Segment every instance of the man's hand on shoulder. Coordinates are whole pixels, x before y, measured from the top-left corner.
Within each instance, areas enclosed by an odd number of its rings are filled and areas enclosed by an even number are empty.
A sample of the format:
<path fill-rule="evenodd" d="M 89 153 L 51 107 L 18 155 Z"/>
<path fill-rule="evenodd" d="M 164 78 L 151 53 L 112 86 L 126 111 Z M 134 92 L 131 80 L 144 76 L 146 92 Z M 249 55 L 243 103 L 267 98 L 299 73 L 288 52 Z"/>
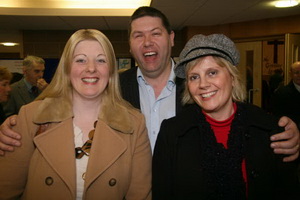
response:
<path fill-rule="evenodd" d="M 278 125 L 285 128 L 285 131 L 271 136 L 271 140 L 272 142 L 270 147 L 274 149 L 274 153 L 279 154 L 283 154 L 288 155 L 282 160 L 285 162 L 290 162 L 296 160 L 299 156 L 299 150 L 300 140 L 299 131 L 296 124 L 289 118 L 287 117 L 281 117 L 278 123 Z"/>
<path fill-rule="evenodd" d="M 6 119 L 0 127 L 0 155 L 5 155 L 5 152 L 8 151 L 14 151 L 14 147 L 18 147 L 21 146 L 21 141 L 20 143 L 21 135 L 17 133 L 12 130 L 12 127 L 16 125 L 17 121 L 16 122 L 17 115 L 13 115 Z"/>

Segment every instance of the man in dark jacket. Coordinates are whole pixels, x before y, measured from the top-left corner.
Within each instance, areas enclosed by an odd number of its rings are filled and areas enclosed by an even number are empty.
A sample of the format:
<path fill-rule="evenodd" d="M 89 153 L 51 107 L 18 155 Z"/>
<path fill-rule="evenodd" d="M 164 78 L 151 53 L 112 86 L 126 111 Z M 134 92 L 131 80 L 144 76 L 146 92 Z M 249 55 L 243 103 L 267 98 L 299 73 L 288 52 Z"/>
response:
<path fill-rule="evenodd" d="M 141 7 L 132 14 L 130 22 L 129 35 L 130 50 L 138 65 L 138 67 L 133 68 L 120 74 L 120 79 L 123 98 L 130 102 L 135 107 L 141 110 L 144 115 L 145 115 L 147 128 L 152 150 L 154 149 L 156 139 L 161 123 L 164 119 L 172 117 L 181 110 L 181 97 L 183 79 L 178 78 L 177 79 L 173 71 L 175 62 L 171 59 L 171 49 L 174 44 L 175 33 L 171 30 L 170 24 L 165 15 L 155 8 L 149 7 Z"/>
<path fill-rule="evenodd" d="M 300 125 L 300 61 L 296 61 L 298 62 L 293 63 L 290 68 L 290 76 L 292 80 L 290 81 L 288 85 L 280 87 L 276 90 L 274 95 L 273 95 L 271 103 L 272 103 L 272 111 L 275 115 L 280 117 L 283 116 L 287 116 L 293 120 L 298 126 L 299 129 Z"/>

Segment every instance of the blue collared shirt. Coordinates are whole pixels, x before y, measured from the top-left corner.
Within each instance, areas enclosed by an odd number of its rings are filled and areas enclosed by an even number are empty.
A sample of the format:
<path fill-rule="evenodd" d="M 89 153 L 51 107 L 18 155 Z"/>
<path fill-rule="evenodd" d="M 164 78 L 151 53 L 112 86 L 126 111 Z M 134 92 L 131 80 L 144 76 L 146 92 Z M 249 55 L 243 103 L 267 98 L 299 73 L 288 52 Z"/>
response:
<path fill-rule="evenodd" d="M 146 121 L 146 125 L 148 130 L 148 134 L 151 146 L 152 152 L 153 152 L 157 136 L 158 135 L 161 123 L 165 119 L 175 116 L 176 112 L 176 90 L 175 79 L 176 77 L 174 71 L 174 63 L 172 60 L 172 69 L 168 81 L 166 85 L 157 99 L 155 98 L 155 94 L 152 86 L 147 83 L 139 68 L 137 72 L 137 78 L 139 86 L 140 102 L 141 110 L 145 117 Z"/>

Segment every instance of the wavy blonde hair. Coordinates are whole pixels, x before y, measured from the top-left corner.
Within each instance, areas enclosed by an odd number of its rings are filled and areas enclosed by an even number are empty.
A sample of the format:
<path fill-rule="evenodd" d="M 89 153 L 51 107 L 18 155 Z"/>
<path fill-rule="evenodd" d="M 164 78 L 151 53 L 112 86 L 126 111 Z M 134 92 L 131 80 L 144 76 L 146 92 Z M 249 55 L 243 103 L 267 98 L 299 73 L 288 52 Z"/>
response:
<path fill-rule="evenodd" d="M 109 69 L 109 81 L 107 86 L 104 92 L 102 100 L 102 105 L 124 105 L 128 106 L 128 103 L 121 97 L 120 88 L 119 78 L 118 74 L 115 54 L 112 45 L 107 37 L 101 32 L 97 30 L 93 29 L 82 29 L 77 31 L 71 36 L 67 42 L 63 52 L 59 63 L 53 78 L 51 82 L 47 87 L 41 94 L 37 99 L 38 100 L 44 99 L 48 97 L 53 98 L 58 97 L 62 97 L 71 100 L 72 96 L 72 92 L 73 88 L 71 83 L 70 78 L 71 65 L 74 51 L 78 43 L 85 40 L 91 40 L 98 41 L 102 47 L 106 56 Z"/>
<path fill-rule="evenodd" d="M 232 63 L 221 57 L 216 56 L 212 56 L 213 58 L 219 66 L 224 67 L 228 70 L 233 80 L 232 98 L 234 101 L 238 101 L 240 102 L 245 101 L 246 97 L 246 92 L 245 85 L 242 81 L 238 70 L 237 67 L 232 64 Z M 182 102 L 184 105 L 194 103 L 194 101 L 189 91 L 187 81 L 187 76 L 188 72 L 204 59 L 204 57 L 200 57 L 200 58 L 195 59 L 186 64 L 185 73 L 186 77 L 185 84 L 185 89 L 183 95 Z"/>

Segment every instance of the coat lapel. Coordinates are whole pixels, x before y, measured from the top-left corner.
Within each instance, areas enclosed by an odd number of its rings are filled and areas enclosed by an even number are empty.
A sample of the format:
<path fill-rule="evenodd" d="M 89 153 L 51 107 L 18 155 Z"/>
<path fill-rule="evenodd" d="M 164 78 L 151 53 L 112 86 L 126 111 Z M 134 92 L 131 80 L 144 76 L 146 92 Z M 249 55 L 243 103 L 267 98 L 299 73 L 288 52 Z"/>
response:
<path fill-rule="evenodd" d="M 75 156 L 75 152 L 74 147 L 75 149 L 74 139 L 72 118 L 70 118 L 65 121 L 52 128 L 49 128 L 48 130 L 34 138 L 34 141 L 38 150 L 40 151 L 44 158 L 55 171 L 59 175 L 69 188 L 73 195 L 76 196 L 75 192 L 76 184 L 76 171 Z"/>
<path fill-rule="evenodd" d="M 110 128 L 107 124 L 100 120 L 97 125 L 94 136 L 93 143 L 91 150 L 88 164 L 86 177 L 85 184 L 85 188 L 88 188 L 92 184 L 94 180 L 98 177 L 109 167 L 114 163 L 127 148 L 126 144 L 123 140 L 118 134 L 125 134 L 123 133 L 119 133 Z"/>

